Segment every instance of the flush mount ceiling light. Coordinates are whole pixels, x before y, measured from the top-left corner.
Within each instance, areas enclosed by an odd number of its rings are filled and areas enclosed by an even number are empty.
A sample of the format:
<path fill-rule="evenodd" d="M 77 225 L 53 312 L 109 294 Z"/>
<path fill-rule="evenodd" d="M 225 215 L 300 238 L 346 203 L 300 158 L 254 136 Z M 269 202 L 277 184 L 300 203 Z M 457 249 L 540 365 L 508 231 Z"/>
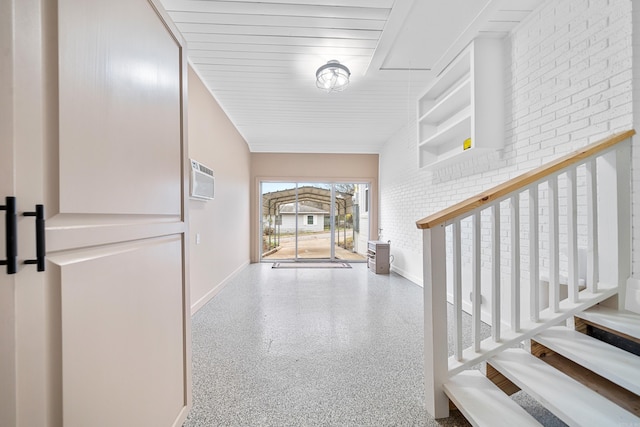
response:
<path fill-rule="evenodd" d="M 327 92 L 341 91 L 344 90 L 349 83 L 350 72 L 347 67 L 336 60 L 330 60 L 324 65 L 318 68 L 316 75 L 316 86 L 321 89 Z"/>

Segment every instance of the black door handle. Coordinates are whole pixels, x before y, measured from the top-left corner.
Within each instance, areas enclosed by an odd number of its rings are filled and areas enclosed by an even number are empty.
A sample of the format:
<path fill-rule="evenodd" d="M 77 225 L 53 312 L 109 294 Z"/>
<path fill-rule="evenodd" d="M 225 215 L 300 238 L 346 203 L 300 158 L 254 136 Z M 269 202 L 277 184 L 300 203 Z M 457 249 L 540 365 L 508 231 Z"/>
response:
<path fill-rule="evenodd" d="M 16 197 L 9 196 L 4 199 L 6 200 L 5 205 L 0 206 L 0 210 L 6 211 L 5 216 L 5 229 L 6 251 L 6 260 L 0 260 L 0 265 L 7 265 L 7 274 L 15 274 L 17 271 L 17 224 L 16 201 Z"/>
<path fill-rule="evenodd" d="M 45 255 L 46 251 L 45 242 L 45 230 L 44 205 L 39 204 L 34 208 L 36 208 L 35 212 L 24 212 L 23 216 L 35 216 L 36 242 L 36 259 L 31 259 L 23 261 L 26 264 L 33 264 L 37 265 L 37 271 L 41 272 L 45 270 Z"/>

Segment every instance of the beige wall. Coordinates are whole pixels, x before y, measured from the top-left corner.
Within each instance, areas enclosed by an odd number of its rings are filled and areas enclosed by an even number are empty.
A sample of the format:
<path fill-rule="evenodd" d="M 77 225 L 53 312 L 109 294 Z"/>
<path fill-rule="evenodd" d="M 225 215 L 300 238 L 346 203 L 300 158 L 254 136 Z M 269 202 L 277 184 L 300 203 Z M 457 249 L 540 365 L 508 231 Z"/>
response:
<path fill-rule="evenodd" d="M 188 87 L 188 125 L 189 157 L 194 159 L 213 169 L 215 177 L 215 199 L 208 201 L 189 200 L 190 234 L 190 275 L 192 312 L 196 311 L 216 294 L 232 276 L 249 263 L 249 221 L 250 153 L 246 142 L 193 70 L 189 66 Z M 200 234 L 200 244 L 196 243 L 196 234 Z"/>
<path fill-rule="evenodd" d="M 371 202 L 370 212 L 369 231 L 370 236 L 377 236 L 378 220 L 378 154 L 305 154 L 271 153 L 251 153 L 251 262 L 258 262 L 260 246 L 259 237 L 259 187 L 260 181 L 284 181 L 293 182 L 297 181 L 318 182 L 346 182 L 350 183 L 367 182 L 371 184 L 370 194 Z"/>

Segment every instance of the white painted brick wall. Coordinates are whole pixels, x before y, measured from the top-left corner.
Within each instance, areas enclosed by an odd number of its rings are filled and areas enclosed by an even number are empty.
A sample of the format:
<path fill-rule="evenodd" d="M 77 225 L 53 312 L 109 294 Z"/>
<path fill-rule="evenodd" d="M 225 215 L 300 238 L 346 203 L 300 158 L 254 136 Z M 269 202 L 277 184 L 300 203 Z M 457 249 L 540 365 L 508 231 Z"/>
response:
<path fill-rule="evenodd" d="M 615 132 L 633 128 L 631 20 L 632 0 L 563 0 L 545 2 L 505 40 L 506 98 L 505 147 L 502 158 L 492 155 L 474 162 L 460 163 L 431 173 L 417 168 L 416 122 L 409 123 L 384 145 L 380 154 L 380 222 L 384 240 L 390 240 L 395 259 L 392 267 L 414 281 L 421 281 L 422 235 L 415 225 L 415 221 L 560 156 Z M 640 149 L 634 149 L 634 224 L 638 224 L 640 217 Z M 502 251 L 509 252 L 508 203 L 502 206 Z M 640 272 L 640 224 L 634 228 L 634 272 Z M 483 232 L 483 264 L 490 261 L 488 241 L 490 235 Z M 541 236 L 541 255 L 549 251 L 546 237 Z M 546 209 L 546 191 L 543 186 L 540 196 L 542 210 Z M 463 224 L 463 239 L 468 241 L 471 228 Z M 523 197 L 522 216 L 527 216 L 527 198 Z M 578 226 L 584 231 L 587 221 L 580 217 Z M 523 241 L 522 255 L 525 261 L 529 253 Z M 468 244 L 463 247 L 463 254 L 469 254 Z M 507 261 L 502 268 L 508 271 L 509 266 Z M 549 226 L 542 221 L 541 230 Z M 583 194 L 578 203 L 584 205 Z M 483 224 L 488 224 L 488 218 L 483 218 Z"/>
<path fill-rule="evenodd" d="M 632 192 L 633 193 L 632 204 L 633 217 L 632 222 L 632 274 L 636 279 L 640 274 L 640 148 L 637 148 L 637 144 L 640 143 L 640 138 L 637 134 L 634 138 L 634 145 L 632 148 Z M 619 73 L 617 83 L 620 84 L 626 79 L 633 78 L 633 114 L 636 131 L 640 131 L 640 30 L 640 5 L 636 0 L 633 5 L 632 15 L 634 32 L 632 43 L 633 57 L 632 61 L 633 71 L 624 70 Z"/>

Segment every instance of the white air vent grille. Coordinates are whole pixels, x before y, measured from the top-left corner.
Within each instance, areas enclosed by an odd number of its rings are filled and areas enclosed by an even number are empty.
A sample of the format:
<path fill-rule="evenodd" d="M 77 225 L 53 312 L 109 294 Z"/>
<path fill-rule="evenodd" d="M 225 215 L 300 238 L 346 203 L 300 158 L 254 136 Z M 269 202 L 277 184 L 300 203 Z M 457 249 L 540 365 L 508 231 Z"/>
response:
<path fill-rule="evenodd" d="M 213 170 L 192 159 L 191 158 L 191 163 L 190 196 L 198 199 L 209 200 L 214 198 L 215 179 L 213 175 Z"/>

